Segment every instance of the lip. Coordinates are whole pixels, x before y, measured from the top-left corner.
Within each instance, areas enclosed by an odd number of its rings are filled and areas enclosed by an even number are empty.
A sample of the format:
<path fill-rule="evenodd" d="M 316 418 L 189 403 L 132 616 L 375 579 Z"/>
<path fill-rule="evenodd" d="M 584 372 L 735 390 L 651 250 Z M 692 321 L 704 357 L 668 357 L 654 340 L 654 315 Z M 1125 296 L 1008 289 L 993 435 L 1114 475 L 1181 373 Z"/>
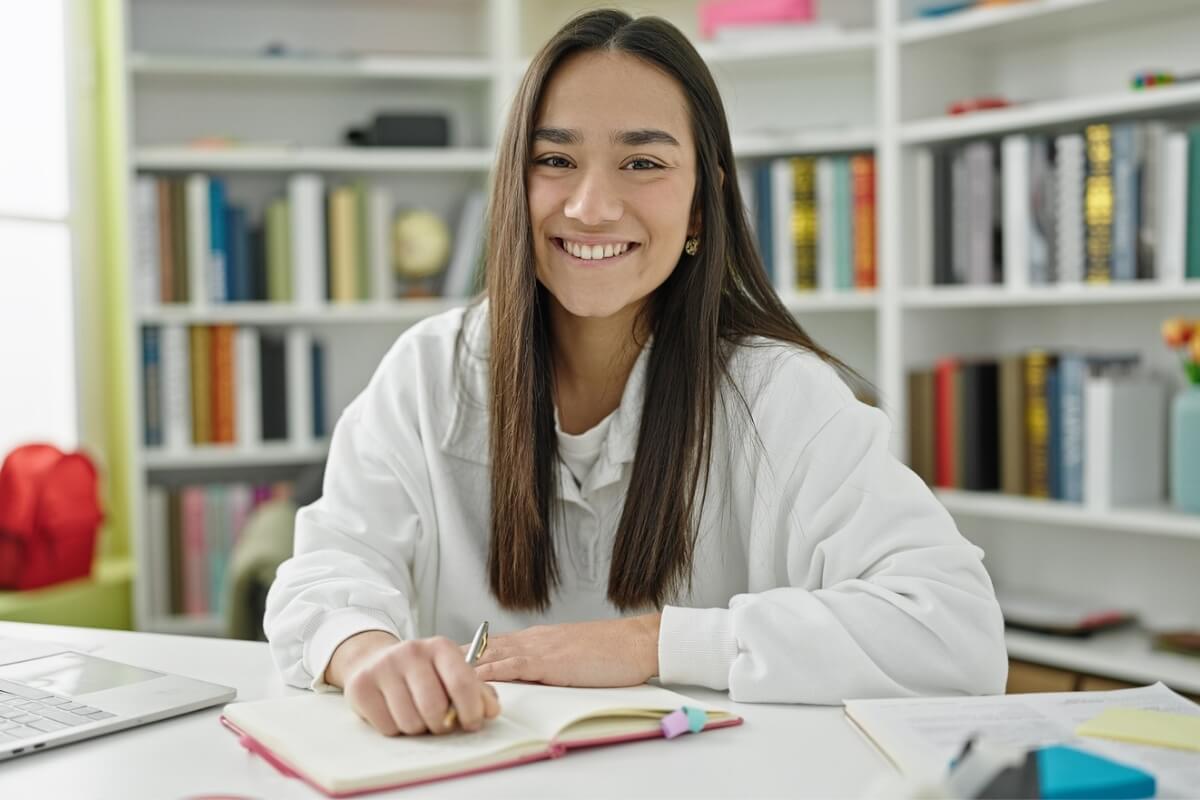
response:
<path fill-rule="evenodd" d="M 628 256 L 641 248 L 640 243 L 632 242 L 630 247 L 621 255 L 597 260 L 578 258 L 564 248 L 562 237 L 554 236 L 550 238 L 555 249 L 577 264 L 593 268 L 611 265 L 624 260 Z M 581 244 L 594 245 L 614 244 L 630 242 L 626 239 L 597 239 L 592 237 L 577 239 L 573 238 L 570 240 Z"/>

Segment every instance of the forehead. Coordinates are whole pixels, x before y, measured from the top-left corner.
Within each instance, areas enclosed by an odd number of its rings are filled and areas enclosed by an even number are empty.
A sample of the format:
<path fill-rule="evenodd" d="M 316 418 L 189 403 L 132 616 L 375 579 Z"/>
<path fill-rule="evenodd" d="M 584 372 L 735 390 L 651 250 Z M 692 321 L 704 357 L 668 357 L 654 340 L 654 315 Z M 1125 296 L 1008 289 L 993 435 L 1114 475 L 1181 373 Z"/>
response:
<path fill-rule="evenodd" d="M 611 131 L 656 128 L 672 133 L 683 145 L 691 142 L 690 124 L 683 91 L 675 79 L 659 69 L 634 56 L 622 53 L 601 51 L 580 53 L 567 58 L 556 67 L 545 86 L 535 121 L 536 125 L 580 129 L 590 142 L 587 132 L 606 134 Z"/>

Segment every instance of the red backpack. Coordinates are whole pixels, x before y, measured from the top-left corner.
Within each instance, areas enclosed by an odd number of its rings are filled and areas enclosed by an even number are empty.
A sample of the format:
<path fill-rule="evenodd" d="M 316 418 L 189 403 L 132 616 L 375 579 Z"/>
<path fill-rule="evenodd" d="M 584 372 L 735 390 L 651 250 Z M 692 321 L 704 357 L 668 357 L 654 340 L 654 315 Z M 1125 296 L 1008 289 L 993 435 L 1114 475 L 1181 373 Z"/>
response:
<path fill-rule="evenodd" d="M 87 576 L 91 571 L 99 526 L 104 516 L 99 503 L 97 472 L 91 460 L 81 453 L 65 454 L 51 445 L 31 444 L 13 450 L 0 467 L 0 588 L 25 590 Z"/>

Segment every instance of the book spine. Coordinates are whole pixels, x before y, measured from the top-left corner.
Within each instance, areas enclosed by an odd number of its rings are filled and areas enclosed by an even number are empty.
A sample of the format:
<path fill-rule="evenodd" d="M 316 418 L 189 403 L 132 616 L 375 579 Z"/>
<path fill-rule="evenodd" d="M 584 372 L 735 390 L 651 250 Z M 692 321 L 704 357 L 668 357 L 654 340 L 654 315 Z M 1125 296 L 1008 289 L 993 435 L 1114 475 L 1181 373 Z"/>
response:
<path fill-rule="evenodd" d="M 1105 124 L 1092 124 L 1085 129 L 1087 175 L 1084 200 L 1086 241 L 1086 279 L 1088 283 L 1110 283 L 1113 237 L 1113 182 L 1112 171 L 1113 147 L 1111 126 Z"/>
<path fill-rule="evenodd" d="M 390 301 L 395 295 L 393 278 L 391 236 L 394 213 L 394 201 L 390 192 L 386 187 L 374 186 L 370 189 L 369 199 L 368 224 L 369 230 L 370 298 L 382 302 Z"/>
<path fill-rule="evenodd" d="M 254 447 L 262 442 L 260 382 L 259 345 L 259 331 L 255 328 L 247 326 L 237 329 L 235 337 L 235 352 L 234 361 L 237 375 L 236 386 L 236 426 L 235 439 L 238 444 L 244 447 Z"/>
<path fill-rule="evenodd" d="M 186 190 L 187 242 L 187 257 L 190 301 L 193 305 L 202 306 L 207 305 L 211 298 L 210 288 L 211 250 L 210 215 L 210 193 L 208 177 L 202 174 L 193 174 L 187 178 Z"/>
<path fill-rule="evenodd" d="M 211 301 L 215 303 L 227 302 L 230 298 L 230 283 L 228 273 L 228 240 L 226 228 L 226 213 L 225 184 L 220 178 L 209 178 L 209 232 L 210 236 L 208 277 L 211 282 L 209 288 Z"/>
<path fill-rule="evenodd" d="M 185 596 L 184 542 L 185 520 L 183 499 L 184 493 L 178 489 L 171 489 L 168 495 L 168 527 L 164 528 L 167 538 L 168 578 L 169 582 L 166 612 L 173 615 L 185 613 Z"/>
<path fill-rule="evenodd" d="M 866 154 L 853 156 L 850 161 L 853 184 L 853 202 L 855 226 L 854 253 L 854 271 L 855 289 L 873 289 L 876 285 L 875 185 L 875 164 L 873 155 Z"/>
<path fill-rule="evenodd" d="M 976 491 L 982 488 L 981 462 L 984 455 L 979 435 L 982 428 L 980 417 L 980 387 L 978 377 L 978 363 L 964 363 L 960 365 L 957 377 L 958 382 L 956 404 L 958 411 L 957 427 L 959 476 L 959 487 L 966 490 Z"/>
<path fill-rule="evenodd" d="M 1139 148 L 1139 130 L 1134 123 L 1125 122 L 1112 125 L 1113 177 L 1112 244 L 1111 275 L 1113 281 L 1131 281 L 1137 279 L 1137 226 L 1139 199 L 1137 168 Z"/>
<path fill-rule="evenodd" d="M 139 304 L 143 307 L 151 307 L 159 304 L 162 292 L 158 202 L 159 198 L 158 184 L 155 178 L 143 175 L 138 177 L 135 184 L 135 204 L 136 210 L 135 233 L 136 240 L 135 257 L 137 268 L 137 292 Z"/>
<path fill-rule="evenodd" d="M 1024 361 L 1021 356 L 1008 356 L 1001 361 L 999 379 L 1000 411 L 1000 434 L 1001 490 L 1007 494 L 1018 495 L 1025 494 L 1027 485 L 1026 470 L 1027 457 L 1026 452 L 1027 435 Z"/>
<path fill-rule="evenodd" d="M 810 291 L 816 288 L 817 280 L 816 248 L 817 236 L 817 215 L 815 181 L 815 159 L 808 157 L 791 158 L 793 178 L 792 235 L 796 271 L 794 289 L 800 291 Z"/>
<path fill-rule="evenodd" d="M 345 186 L 332 190 L 328 197 L 330 223 L 328 231 L 329 241 L 331 286 L 330 299 L 337 303 L 355 302 L 358 298 L 357 275 L 358 249 L 358 238 L 356 222 L 356 199 L 353 187 Z"/>
<path fill-rule="evenodd" d="M 158 302 L 165 303 L 176 302 L 177 292 L 174 282 L 175 273 L 174 256 L 174 243 L 171 181 L 165 178 L 159 178 L 155 180 L 157 196 L 156 210 L 157 214 L 156 224 L 158 245 L 160 273 L 159 285 L 160 291 Z"/>
<path fill-rule="evenodd" d="M 442 294 L 447 297 L 468 297 L 474 290 L 473 284 L 482 253 L 484 230 L 486 220 L 487 204 L 486 196 L 480 191 L 473 191 L 465 199 L 459 220 L 452 259 L 443 281 Z"/>
<path fill-rule="evenodd" d="M 816 238 L 817 260 L 817 272 L 816 285 L 822 292 L 832 292 L 836 287 L 836 217 L 834 165 L 830 157 L 823 157 L 816 160 L 816 182 L 817 222 L 818 230 Z"/>
<path fill-rule="evenodd" d="M 793 234 L 794 183 L 793 172 L 790 160 L 786 158 L 774 159 L 771 166 L 772 206 L 775 215 L 772 226 L 774 237 L 773 249 L 775 256 L 775 287 L 780 296 L 787 297 L 794 291 L 796 280 L 795 248 Z"/>
<path fill-rule="evenodd" d="M 1200 279 L 1200 125 L 1193 125 L 1188 132 L 1187 209 L 1187 254 L 1186 277 L 1190 279 Z"/>
<path fill-rule="evenodd" d="M 325 278 L 326 229 L 324 223 L 324 190 L 321 175 L 302 173 L 291 176 L 288 183 L 288 217 L 289 247 L 291 270 L 290 283 L 293 291 L 292 295 L 298 304 L 311 307 L 323 303 L 328 296 Z"/>
<path fill-rule="evenodd" d="M 933 285 L 950 285 L 954 283 L 955 236 L 953 203 L 955 170 L 954 165 L 954 150 L 947 148 L 939 148 L 932 153 L 933 165 L 933 203 L 932 212 L 934 238 Z"/>
<path fill-rule="evenodd" d="M 186 449 L 193 439 L 193 427 L 191 407 L 191 371 L 189 367 L 189 345 L 187 328 L 177 324 L 165 324 L 161 330 L 161 353 L 163 384 L 163 444 L 169 451 L 178 452 Z"/>
<path fill-rule="evenodd" d="M 1004 220 L 1002 228 L 1005 241 L 1003 246 L 1004 260 L 1003 272 L 1005 287 L 1018 292 L 1030 284 L 1030 268 L 1031 233 L 1033 226 L 1032 215 L 1030 169 L 1031 152 L 1029 135 L 1025 134 L 1015 134 L 1005 137 L 1002 143 L 1002 197 Z"/>
<path fill-rule="evenodd" d="M 1187 206 L 1188 192 L 1188 138 L 1184 132 L 1173 131 L 1166 136 L 1162 169 L 1162 181 L 1163 197 L 1158 209 L 1162 220 L 1161 236 L 1158 242 L 1159 268 L 1159 278 L 1163 283 L 1174 284 L 1182 282 L 1186 275 Z"/>
<path fill-rule="evenodd" d="M 235 442 L 234 374 L 233 351 L 234 327 L 228 324 L 220 324 L 211 327 L 211 351 L 212 363 L 211 380 L 213 419 L 213 441 L 217 443 L 230 444 Z"/>
<path fill-rule="evenodd" d="M 192 267 L 190 263 L 192 235 L 189 225 L 189 194 L 187 182 L 184 178 L 169 179 L 169 186 L 171 194 L 172 261 L 174 266 L 172 284 L 175 290 L 174 301 L 181 303 L 192 303 Z"/>
<path fill-rule="evenodd" d="M 287 331 L 286 350 L 286 401 L 288 408 L 288 432 L 291 443 L 297 446 L 305 446 L 312 443 L 313 423 L 311 361 L 311 334 L 304 328 L 292 328 Z"/>
<path fill-rule="evenodd" d="M 1030 137 L 1030 153 L 1029 172 L 1030 192 L 1029 201 L 1031 210 L 1029 247 L 1028 252 L 1030 282 L 1038 286 L 1055 283 L 1057 274 L 1056 255 L 1058 238 L 1057 229 L 1058 181 L 1053 159 L 1054 149 L 1051 141 L 1047 136 L 1036 135 Z"/>
<path fill-rule="evenodd" d="M 771 162 L 764 162 L 757 167 L 755 173 L 755 195 L 756 236 L 765 271 L 770 282 L 775 286 L 775 273 L 772 224 L 774 215 L 772 199 Z"/>
<path fill-rule="evenodd" d="M 315 439 L 322 440 L 327 434 L 326 411 L 325 351 L 322 342 L 314 341 L 311 347 L 311 371 L 312 385 L 311 389 L 313 414 L 313 429 L 312 433 Z"/>
<path fill-rule="evenodd" d="M 992 175 L 993 151 L 991 143 L 986 140 L 967 144 L 965 155 L 968 179 L 968 195 L 965 199 L 968 205 L 967 220 L 967 232 L 968 249 L 966 278 L 969 285 L 988 285 L 992 283 L 993 273 L 993 245 L 992 238 L 993 202 L 993 186 Z"/>
<path fill-rule="evenodd" d="M 1160 276 L 1158 261 L 1158 244 L 1161 240 L 1161 224 L 1163 211 L 1160 205 L 1163 195 L 1163 171 L 1165 143 L 1167 132 L 1166 124 L 1159 122 L 1149 122 L 1144 125 L 1142 136 L 1143 147 L 1140 168 L 1140 197 L 1138 225 L 1138 276 L 1142 279 L 1154 279 Z"/>
<path fill-rule="evenodd" d="M 1113 457 L 1111 436 L 1112 398 L 1112 380 L 1106 376 L 1090 376 L 1085 379 L 1084 394 L 1086 447 L 1083 466 L 1084 500 L 1087 506 L 1096 509 L 1106 509 L 1111 507 L 1111 462 Z"/>
<path fill-rule="evenodd" d="M 1075 355 L 1061 357 L 1059 365 L 1060 385 L 1060 409 L 1062 450 L 1061 469 L 1062 500 L 1081 504 L 1083 500 L 1083 470 L 1085 445 L 1084 430 L 1084 385 L 1087 368 L 1084 357 Z"/>
<path fill-rule="evenodd" d="M 206 501 L 204 488 L 196 486 L 183 488 L 183 530 L 182 577 L 183 612 L 189 616 L 203 616 L 207 613 L 206 568 Z"/>
<path fill-rule="evenodd" d="M 191 368 L 191 401 L 193 424 L 193 444 L 207 444 L 213 442 L 211 371 L 211 358 L 210 329 L 206 326 L 192 326 L 190 330 Z"/>
<path fill-rule="evenodd" d="M 842 290 L 852 290 L 854 286 L 854 259 L 855 221 L 853 211 L 853 190 L 849 156 L 839 156 L 834 158 L 837 225 L 837 242 L 836 259 L 837 289 Z"/>
<path fill-rule="evenodd" d="M 1085 177 L 1083 137 L 1076 133 L 1056 137 L 1056 168 L 1057 190 L 1056 229 L 1057 241 L 1055 262 L 1057 269 L 1057 282 L 1062 283 L 1079 283 L 1083 281 L 1084 259 L 1083 190 Z"/>
<path fill-rule="evenodd" d="M 1048 497 L 1058 500 L 1063 499 L 1062 475 L 1062 442 L 1061 389 L 1060 374 L 1056 364 L 1052 362 L 1047 365 L 1046 374 L 1045 391 L 1047 415 L 1047 477 Z"/>
<path fill-rule="evenodd" d="M 933 426 L 934 418 L 934 374 L 931 369 L 909 372 L 908 381 L 909 456 L 909 463 L 914 472 L 929 486 L 936 486 L 936 461 Z"/>
<path fill-rule="evenodd" d="M 1027 429 L 1027 462 L 1026 471 L 1028 479 L 1027 494 L 1034 497 L 1050 497 L 1049 470 L 1049 412 L 1046 393 L 1046 379 L 1050 357 L 1045 351 L 1031 351 L 1026 355 L 1025 362 L 1026 423 Z"/>
<path fill-rule="evenodd" d="M 935 240 L 937 227 L 934 214 L 935 193 L 934 160 L 932 152 L 928 147 L 917 148 L 914 158 L 914 195 L 915 233 L 914 250 L 915 286 L 928 287 L 934 284 Z"/>
<path fill-rule="evenodd" d="M 142 329 L 143 383 L 143 439 L 146 447 L 157 447 L 163 445 L 162 400 L 163 385 L 160 340 L 160 331 L 157 327 L 147 326 Z"/>
<path fill-rule="evenodd" d="M 205 526 L 204 593 L 205 597 L 204 610 L 206 614 L 216 614 L 219 610 L 219 599 L 221 595 L 222 568 L 224 561 L 223 534 L 225 510 L 224 498 L 225 486 L 213 483 L 205 488 Z"/>
<path fill-rule="evenodd" d="M 943 488 L 956 488 L 957 484 L 956 477 L 957 471 L 955 443 L 957 422 L 957 409 L 955 405 L 955 375 L 958 370 L 958 364 L 952 359 L 940 359 L 935 366 L 935 393 L 936 481 L 937 486 Z"/>
<path fill-rule="evenodd" d="M 358 179 L 353 186 L 355 232 L 356 236 L 355 285 L 357 290 L 355 300 L 370 300 L 373 296 L 370 260 L 372 239 L 371 241 L 368 228 L 369 219 L 368 186 L 364 180 Z"/>
<path fill-rule="evenodd" d="M 289 433 L 286 352 L 285 339 L 264 331 L 260 336 L 260 374 L 261 416 L 262 434 L 264 441 L 287 440 Z"/>

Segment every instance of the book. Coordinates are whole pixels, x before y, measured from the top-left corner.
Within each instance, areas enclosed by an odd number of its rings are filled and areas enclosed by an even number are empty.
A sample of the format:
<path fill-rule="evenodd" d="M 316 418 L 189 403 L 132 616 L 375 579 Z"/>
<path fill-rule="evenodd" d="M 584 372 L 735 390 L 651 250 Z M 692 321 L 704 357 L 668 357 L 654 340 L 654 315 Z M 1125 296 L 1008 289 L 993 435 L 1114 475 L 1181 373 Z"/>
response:
<path fill-rule="evenodd" d="M 875 175 L 875 160 L 872 154 L 861 154 L 850 157 L 850 168 L 853 184 L 854 250 L 854 287 L 860 289 L 871 289 L 876 287 L 876 239 L 875 224 L 876 202 Z"/>
<path fill-rule="evenodd" d="M 355 714 L 342 694 L 311 693 L 226 705 L 220 721 L 238 736 L 241 744 L 287 775 L 294 776 L 329 796 L 340 797 L 360 792 L 396 788 L 494 770 L 566 755 L 572 750 L 662 736 L 661 718 L 685 706 L 704 710 L 707 716 L 703 731 L 739 725 L 743 719 L 720 709 L 707 707 L 685 696 L 656 686 L 599 689 L 559 687 L 520 683 L 495 683 L 503 712 L 477 732 L 414 736 L 383 736 Z M 687 736 L 672 746 L 686 747 Z"/>
<path fill-rule="evenodd" d="M 791 161 L 793 180 L 793 202 L 791 206 L 791 231 L 794 250 L 795 276 L 794 284 L 789 288 L 794 291 L 809 291 L 815 289 L 817 284 L 817 210 L 815 159 L 811 157 L 793 157 Z"/>
<path fill-rule="evenodd" d="M 1057 203 L 1057 177 L 1052 140 L 1048 136 L 1034 135 L 1029 140 L 1030 153 L 1029 172 L 1030 233 L 1028 251 L 1030 284 L 1045 285 L 1057 281 L 1057 230 L 1058 226 Z"/>
<path fill-rule="evenodd" d="M 143 379 L 142 383 L 143 403 L 143 442 L 149 448 L 163 445 L 164 430 L 162 411 L 162 401 L 163 387 L 161 357 L 160 329 L 153 326 L 144 326 L 142 331 Z"/>
<path fill-rule="evenodd" d="M 1142 146 L 1140 172 L 1140 189 L 1138 227 L 1137 273 L 1140 279 L 1153 279 L 1159 277 L 1158 258 L 1158 244 L 1161 240 L 1163 190 L 1164 178 L 1162 174 L 1165 145 L 1168 128 L 1164 122 L 1145 122 L 1141 138 Z"/>
<path fill-rule="evenodd" d="M 1160 237 L 1157 243 L 1157 267 L 1159 280 L 1167 285 L 1182 282 L 1186 275 L 1186 259 L 1189 140 L 1184 132 L 1172 131 L 1164 139 L 1161 175 L 1161 201 L 1157 211 L 1161 217 Z"/>
<path fill-rule="evenodd" d="M 994 227 L 996 217 L 994 203 L 994 149 L 990 141 L 975 141 L 966 145 L 964 156 L 967 173 L 968 194 L 961 198 L 956 198 L 956 202 L 965 202 L 967 207 L 967 243 L 966 282 L 971 285 L 987 285 L 995 283 Z"/>
<path fill-rule="evenodd" d="M 935 366 L 934 375 L 935 443 L 936 441 L 935 464 L 936 485 L 941 488 L 960 488 L 957 480 L 958 468 L 957 464 L 958 456 L 957 443 L 958 416 L 961 412 L 956 403 L 957 399 L 955 389 L 956 375 L 959 369 L 957 361 L 951 358 L 945 358 L 938 361 Z"/>
<path fill-rule="evenodd" d="M 1057 197 L 1056 220 L 1056 262 L 1057 283 L 1083 283 L 1085 264 L 1084 190 L 1086 175 L 1084 138 L 1078 134 L 1067 134 L 1056 138 L 1056 169 Z"/>
<path fill-rule="evenodd" d="M 1084 194 L 1085 249 L 1086 279 L 1088 283 L 1108 283 L 1111 279 L 1111 262 L 1113 251 L 1113 139 L 1111 126 L 1105 124 L 1093 124 L 1085 128 L 1085 146 L 1087 173 Z"/>
<path fill-rule="evenodd" d="M 953 149 L 951 157 L 951 180 L 950 203 L 951 246 L 950 271 L 947 283 L 960 285 L 966 282 L 970 252 L 969 231 L 970 227 L 969 182 L 969 168 L 964 147 L 958 146 Z"/>
<path fill-rule="evenodd" d="M 137 177 L 135 185 L 136 228 L 134 240 L 134 254 L 137 271 L 137 295 L 139 304 L 144 307 L 152 307 L 160 302 L 163 291 L 159 229 L 159 188 L 157 179 L 145 175 Z"/>
<path fill-rule="evenodd" d="M 909 464 L 913 471 L 931 487 L 936 485 L 936 455 L 935 434 L 933 425 L 934 417 L 935 378 L 932 369 L 909 372 L 908 381 L 909 439 Z"/>
<path fill-rule="evenodd" d="M 771 162 L 764 162 L 755 169 L 755 200 L 754 204 L 755 224 L 755 232 L 760 254 L 768 280 L 774 285 L 775 274 L 772 225 L 773 213 L 771 173 Z"/>
<path fill-rule="evenodd" d="M 1112 124 L 1112 237 L 1111 276 L 1114 281 L 1131 281 L 1137 279 L 1137 247 L 1140 198 L 1137 173 L 1140 149 L 1140 130 L 1132 121 Z"/>
<path fill-rule="evenodd" d="M 211 290 L 212 246 L 210 230 L 210 213 L 211 194 L 208 177 L 203 174 L 192 174 L 186 180 L 186 254 L 189 285 L 188 298 L 193 305 L 205 305 L 212 300 Z"/>
<path fill-rule="evenodd" d="M 160 339 L 161 373 L 163 380 L 162 407 L 163 421 L 163 445 L 169 450 L 178 452 L 188 448 L 193 440 L 193 422 L 189 333 L 187 328 L 181 324 L 171 323 L 162 326 Z"/>
<path fill-rule="evenodd" d="M 939 148 L 932 152 L 933 166 L 933 194 L 931 211 L 933 232 L 933 285 L 949 285 L 954 283 L 954 263 L 956 238 L 954 225 L 956 218 L 953 209 L 953 195 L 955 171 L 955 150 L 950 148 Z"/>
<path fill-rule="evenodd" d="M 838 210 L 836 201 L 834 165 L 831 157 L 822 157 L 816 160 L 816 181 L 817 229 L 816 233 L 817 267 L 816 285 L 822 292 L 830 292 L 836 289 L 836 253 L 835 246 Z"/>
<path fill-rule="evenodd" d="M 259 445 L 262 440 L 262 429 L 260 387 L 260 334 L 257 328 L 249 326 L 237 328 L 234 343 L 234 366 L 236 371 L 235 424 L 235 441 L 244 448 Z"/>
<path fill-rule="evenodd" d="M 228 239 L 226 225 L 226 188 L 223 179 L 212 177 L 208 179 L 209 197 L 208 211 L 209 217 L 209 244 L 208 263 L 209 299 L 215 303 L 222 303 L 231 299 L 227 257 Z"/>
<path fill-rule="evenodd" d="M 1013 290 L 1023 289 L 1030 284 L 1032 217 L 1030 159 L 1031 159 L 1030 138 L 1028 134 L 1013 134 L 1004 138 L 1001 146 L 1002 176 L 1003 238 L 1003 277 L 1006 288 Z"/>
<path fill-rule="evenodd" d="M 462 209 L 454 241 L 454 250 L 450 264 L 446 271 L 443 283 L 442 294 L 446 297 L 470 297 L 475 290 L 476 270 L 482 258 L 485 232 L 487 200 L 487 196 L 482 190 L 475 190 L 467 196 Z"/>
<path fill-rule="evenodd" d="M 914 256 L 914 286 L 926 287 L 934 284 L 935 241 L 938 234 L 936 229 L 942 227 L 941 219 L 934 216 L 934 206 L 936 201 L 935 160 L 932 151 L 928 148 L 920 148 L 915 152 L 914 169 L 914 207 L 915 227 L 913 248 Z"/>
<path fill-rule="evenodd" d="M 1027 481 L 1026 494 L 1035 497 L 1050 498 L 1050 410 L 1047 395 L 1047 373 L 1055 367 L 1055 357 L 1041 350 L 1028 352 L 1025 359 L 1026 421 L 1027 430 L 1026 471 Z"/>
<path fill-rule="evenodd" d="M 193 429 L 192 440 L 194 444 L 208 444 L 213 442 L 212 383 L 211 333 L 209 327 L 201 325 L 190 327 L 190 364 L 191 368 L 189 384 L 191 391 L 191 404 Z"/>
<path fill-rule="evenodd" d="M 1027 482 L 1026 398 L 1024 374 L 1024 358 L 1019 355 L 1003 357 L 1000 362 L 998 380 L 999 407 L 1000 475 L 1001 490 L 1006 494 L 1020 495 L 1025 493 Z"/>
<path fill-rule="evenodd" d="M 1187 204 L 1186 221 L 1187 240 L 1186 277 L 1190 279 L 1200 278 L 1200 125 L 1193 125 L 1188 132 Z"/>
<path fill-rule="evenodd" d="M 310 330 L 294 327 L 286 331 L 286 382 L 285 386 L 288 423 L 288 439 L 295 446 L 302 447 L 312 443 L 314 426 L 312 385 L 312 336 Z"/>
<path fill-rule="evenodd" d="M 288 252 L 291 258 L 283 263 L 290 264 L 292 299 L 300 305 L 311 306 L 323 303 L 328 297 L 326 281 L 326 228 L 324 220 L 324 184 L 322 176 L 309 173 L 297 173 L 288 180 L 287 218 Z"/>
<path fill-rule="evenodd" d="M 210 348 L 211 362 L 210 374 L 212 429 L 212 443 L 231 444 L 236 441 L 235 400 L 234 327 L 229 324 L 218 324 L 210 327 Z"/>
<path fill-rule="evenodd" d="M 785 297 L 794 292 L 796 271 L 795 258 L 796 253 L 793 228 L 794 184 L 793 169 L 789 158 L 776 158 L 771 163 L 771 205 L 774 216 L 772 224 L 773 240 L 775 289 L 779 295 Z"/>
<path fill-rule="evenodd" d="M 1154 506 L 1162 503 L 1166 493 L 1167 399 L 1164 384 L 1152 378 L 1103 371 L 1087 377 L 1084 393 L 1086 447 L 1083 468 L 1084 500 L 1091 508 L 1104 509 L 1125 506 Z"/>
<path fill-rule="evenodd" d="M 855 221 L 851 206 L 853 193 L 849 156 L 838 156 L 833 158 L 834 178 L 835 206 L 838 210 L 836 229 L 835 256 L 836 288 L 840 290 L 854 289 L 854 259 Z"/>

